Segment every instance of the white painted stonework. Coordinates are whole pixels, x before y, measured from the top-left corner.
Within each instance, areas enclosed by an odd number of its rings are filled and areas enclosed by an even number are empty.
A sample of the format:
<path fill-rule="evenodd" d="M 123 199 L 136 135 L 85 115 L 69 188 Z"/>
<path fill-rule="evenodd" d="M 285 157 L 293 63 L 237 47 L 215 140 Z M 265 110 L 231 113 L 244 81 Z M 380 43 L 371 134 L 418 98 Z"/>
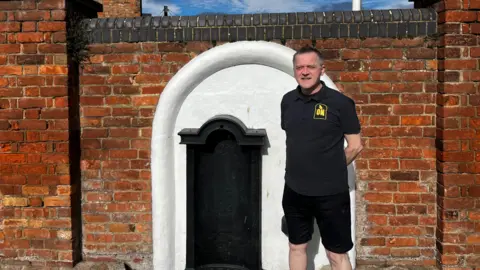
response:
<path fill-rule="evenodd" d="M 280 102 L 283 94 L 296 87 L 293 72 L 292 58 L 294 51 L 282 45 L 260 41 L 247 41 L 226 44 L 212 49 L 196 57 L 174 76 L 162 94 L 156 112 L 153 125 L 151 166 L 152 174 L 154 268 L 158 270 L 172 269 L 176 270 L 185 269 L 186 253 L 186 146 L 179 144 L 181 138 L 176 134 L 184 128 L 199 128 L 209 119 L 220 114 L 230 114 L 241 120 L 249 128 L 266 128 L 269 143 L 268 154 L 263 156 L 262 179 L 262 229 L 261 233 L 262 259 L 262 267 L 266 270 L 288 270 L 288 238 L 281 231 L 283 181 L 285 162 L 285 135 L 280 126 Z M 324 249 L 317 235 L 308 251 L 316 270 L 328 264 Z M 350 178 L 352 209 L 352 223 L 355 224 L 355 202 L 353 166 L 350 171 Z M 323 79 L 329 87 L 337 88 L 326 75 Z M 355 246 L 349 253 L 352 264 L 355 260 Z M 354 224 L 351 231 L 355 235 Z"/>

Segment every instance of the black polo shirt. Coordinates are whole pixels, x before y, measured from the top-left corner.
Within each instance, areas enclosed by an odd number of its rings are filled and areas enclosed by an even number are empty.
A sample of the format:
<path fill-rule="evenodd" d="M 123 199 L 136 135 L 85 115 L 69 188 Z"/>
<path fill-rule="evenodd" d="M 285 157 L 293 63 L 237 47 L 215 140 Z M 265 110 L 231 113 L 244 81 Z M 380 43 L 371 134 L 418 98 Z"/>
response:
<path fill-rule="evenodd" d="M 353 100 L 339 92 L 326 86 L 322 80 L 322 89 L 314 95 L 307 96 L 302 93 L 299 87 L 285 94 L 282 99 L 281 106 L 281 127 L 286 133 L 286 157 L 285 180 L 287 185 L 297 193 L 309 196 L 323 196 L 348 191 L 348 174 L 344 149 L 344 134 L 358 134 L 361 129 Z"/>

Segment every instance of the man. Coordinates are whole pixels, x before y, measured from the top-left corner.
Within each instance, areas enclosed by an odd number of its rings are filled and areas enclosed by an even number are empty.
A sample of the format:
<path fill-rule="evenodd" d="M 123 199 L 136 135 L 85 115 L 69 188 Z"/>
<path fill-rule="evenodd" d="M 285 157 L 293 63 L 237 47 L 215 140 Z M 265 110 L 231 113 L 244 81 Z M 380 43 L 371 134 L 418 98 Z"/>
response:
<path fill-rule="evenodd" d="M 350 203 L 347 166 L 355 159 L 362 149 L 360 133 L 361 128 L 353 100 L 339 92 L 326 86 L 319 78 L 325 73 L 324 60 L 320 52 L 314 48 L 304 47 L 295 53 L 293 60 L 298 87 L 283 96 L 281 104 L 281 127 L 286 133 L 286 157 L 285 184 L 282 205 L 284 210 L 290 245 L 289 260 L 290 270 L 305 270 L 307 266 L 307 244 L 311 239 L 313 231 L 313 219 L 316 219 L 332 270 L 351 270 L 351 265 L 347 253 L 353 246 L 351 231 Z M 348 144 L 347 148 L 343 148 L 345 138 Z"/>

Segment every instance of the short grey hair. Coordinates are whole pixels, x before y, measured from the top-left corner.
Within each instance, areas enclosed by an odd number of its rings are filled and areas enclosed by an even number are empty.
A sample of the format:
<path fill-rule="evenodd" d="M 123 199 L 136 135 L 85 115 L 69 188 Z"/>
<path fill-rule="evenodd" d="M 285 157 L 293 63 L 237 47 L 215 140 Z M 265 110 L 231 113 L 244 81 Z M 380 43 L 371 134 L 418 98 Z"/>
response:
<path fill-rule="evenodd" d="M 297 50 L 293 57 L 293 62 L 295 63 L 296 56 L 300 54 L 310 53 L 312 52 L 316 54 L 318 56 L 320 64 L 323 64 L 324 62 L 324 58 L 321 52 L 315 48 L 311 46 L 307 45 L 308 46 L 303 46 L 303 47 Z"/>

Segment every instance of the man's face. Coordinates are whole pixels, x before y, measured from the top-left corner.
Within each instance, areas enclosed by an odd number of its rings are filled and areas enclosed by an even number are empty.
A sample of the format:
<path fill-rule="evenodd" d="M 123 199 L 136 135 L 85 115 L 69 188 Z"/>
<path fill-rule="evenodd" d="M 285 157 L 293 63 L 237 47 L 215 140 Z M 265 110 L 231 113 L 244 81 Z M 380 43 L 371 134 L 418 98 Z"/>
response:
<path fill-rule="evenodd" d="M 296 56 L 294 64 L 295 72 L 295 78 L 297 82 L 301 87 L 305 89 L 309 89 L 316 86 L 319 82 L 320 78 L 324 72 L 324 67 L 317 55 L 313 52 L 309 52 L 311 53 L 306 53 L 300 54 Z"/>

